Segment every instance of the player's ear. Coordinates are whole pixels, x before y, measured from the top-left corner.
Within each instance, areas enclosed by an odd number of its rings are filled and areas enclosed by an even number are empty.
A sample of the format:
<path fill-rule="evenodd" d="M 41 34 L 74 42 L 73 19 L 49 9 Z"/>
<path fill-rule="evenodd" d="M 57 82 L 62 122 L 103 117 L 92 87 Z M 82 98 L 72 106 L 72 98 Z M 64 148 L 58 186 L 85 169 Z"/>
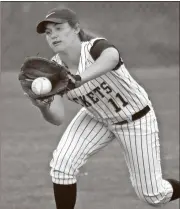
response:
<path fill-rule="evenodd" d="M 79 23 L 76 23 L 74 26 L 74 32 L 77 34 L 79 34 L 80 30 L 80 26 Z"/>

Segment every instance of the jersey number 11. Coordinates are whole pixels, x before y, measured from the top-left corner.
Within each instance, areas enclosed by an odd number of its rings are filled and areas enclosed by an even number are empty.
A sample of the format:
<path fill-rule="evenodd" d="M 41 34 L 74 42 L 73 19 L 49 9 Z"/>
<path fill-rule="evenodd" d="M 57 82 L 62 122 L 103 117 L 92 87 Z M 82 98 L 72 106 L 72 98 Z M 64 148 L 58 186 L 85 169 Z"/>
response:
<path fill-rule="evenodd" d="M 115 112 L 119 112 L 121 109 L 119 106 L 118 107 L 114 100 L 110 98 L 108 101 L 110 103 L 111 103 L 115 110 Z M 118 92 L 116 95 L 116 98 L 120 99 L 121 103 L 122 101 L 122 106 L 124 107 L 128 104 L 122 97 Z"/>

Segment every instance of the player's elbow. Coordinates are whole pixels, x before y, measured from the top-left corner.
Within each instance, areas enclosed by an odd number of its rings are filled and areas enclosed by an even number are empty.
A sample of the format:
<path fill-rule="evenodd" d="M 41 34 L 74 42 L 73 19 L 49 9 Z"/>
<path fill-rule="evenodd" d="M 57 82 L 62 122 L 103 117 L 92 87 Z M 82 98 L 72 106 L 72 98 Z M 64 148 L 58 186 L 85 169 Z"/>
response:
<path fill-rule="evenodd" d="M 51 121 L 47 121 L 56 126 L 59 126 L 63 124 L 63 120 L 55 120 Z"/>
<path fill-rule="evenodd" d="M 56 116 L 55 121 L 55 125 L 59 126 L 63 124 L 65 118 L 64 111 L 62 112 Z"/>
<path fill-rule="evenodd" d="M 117 64 L 119 63 L 119 58 L 120 58 L 118 50 L 114 48 L 110 48 L 111 52 L 111 56 L 112 58 L 116 65 Z"/>
<path fill-rule="evenodd" d="M 49 123 L 53 125 L 59 126 L 63 124 L 64 118 L 63 116 L 62 118 L 62 114 L 60 117 L 57 113 L 56 115 L 51 113 L 51 115 L 43 114 L 44 119 Z"/>
<path fill-rule="evenodd" d="M 60 110 L 62 111 L 58 110 L 54 109 L 55 110 L 51 110 L 52 114 L 51 123 L 57 126 L 63 125 L 62 124 L 64 120 L 64 116 L 65 118 L 64 114 L 64 110 Z"/>

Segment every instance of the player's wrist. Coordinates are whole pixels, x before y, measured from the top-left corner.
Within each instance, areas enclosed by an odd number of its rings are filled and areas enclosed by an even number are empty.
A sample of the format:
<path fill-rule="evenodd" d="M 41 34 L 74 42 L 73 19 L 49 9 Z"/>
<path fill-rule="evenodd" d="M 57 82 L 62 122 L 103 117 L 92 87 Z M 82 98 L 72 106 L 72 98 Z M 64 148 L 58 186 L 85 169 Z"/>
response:
<path fill-rule="evenodd" d="M 67 76 L 69 77 L 68 90 L 72 90 L 81 86 L 82 84 L 82 80 L 80 75 L 76 75 L 70 74 Z"/>
<path fill-rule="evenodd" d="M 81 86 L 82 84 L 82 79 L 80 75 L 75 75 L 75 87 L 77 88 Z"/>
<path fill-rule="evenodd" d="M 50 108 L 51 103 L 53 100 L 53 96 L 45 99 L 38 100 L 40 99 L 36 100 L 36 106 L 43 112 L 48 112 Z"/>

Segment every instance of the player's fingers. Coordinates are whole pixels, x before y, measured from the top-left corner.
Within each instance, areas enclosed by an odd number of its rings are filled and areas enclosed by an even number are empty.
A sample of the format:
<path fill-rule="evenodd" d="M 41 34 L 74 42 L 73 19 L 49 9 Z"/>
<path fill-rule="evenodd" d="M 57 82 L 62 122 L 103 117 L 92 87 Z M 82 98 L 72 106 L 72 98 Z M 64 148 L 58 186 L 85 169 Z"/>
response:
<path fill-rule="evenodd" d="M 24 93 L 24 97 L 25 95 L 28 99 L 33 100 L 34 100 L 28 93 Z"/>
<path fill-rule="evenodd" d="M 29 99 L 31 100 L 32 104 L 38 107 L 44 107 L 49 105 L 48 101 L 45 99 L 46 100 L 36 99 L 32 98 L 29 94 L 25 93 L 24 92 L 24 96 L 25 96 Z"/>
<path fill-rule="evenodd" d="M 24 96 L 31 100 L 32 101 L 33 100 L 31 96 L 30 98 L 30 95 L 26 93 L 24 93 Z"/>
<path fill-rule="evenodd" d="M 24 94 L 23 92 L 24 96 L 29 97 L 29 95 L 28 94 L 24 92 Z"/>
<path fill-rule="evenodd" d="M 33 104 L 37 106 L 38 104 L 38 102 L 34 99 L 32 97 L 31 98 L 29 94 L 25 93 L 24 92 L 24 96 L 26 96 Z"/>

